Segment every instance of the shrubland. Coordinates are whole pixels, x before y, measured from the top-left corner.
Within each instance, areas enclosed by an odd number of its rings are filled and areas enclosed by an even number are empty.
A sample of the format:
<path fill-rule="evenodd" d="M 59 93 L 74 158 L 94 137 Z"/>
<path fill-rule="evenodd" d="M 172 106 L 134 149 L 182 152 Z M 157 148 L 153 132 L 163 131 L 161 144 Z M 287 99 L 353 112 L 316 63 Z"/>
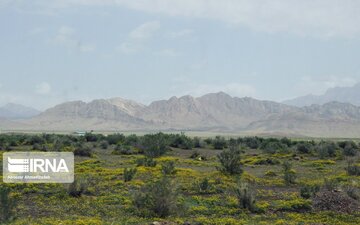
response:
<path fill-rule="evenodd" d="M 71 184 L 10 184 L 0 183 L 0 223 L 8 224 L 149 224 L 156 221 L 160 224 L 360 224 L 360 175 L 359 140 L 269 138 L 261 137 L 230 137 L 220 136 L 203 138 L 187 136 L 183 133 L 177 134 L 155 133 L 141 136 L 137 135 L 87 133 L 83 136 L 52 134 L 0 134 L 0 152 L 15 151 L 44 151 L 75 152 L 75 181 Z"/>

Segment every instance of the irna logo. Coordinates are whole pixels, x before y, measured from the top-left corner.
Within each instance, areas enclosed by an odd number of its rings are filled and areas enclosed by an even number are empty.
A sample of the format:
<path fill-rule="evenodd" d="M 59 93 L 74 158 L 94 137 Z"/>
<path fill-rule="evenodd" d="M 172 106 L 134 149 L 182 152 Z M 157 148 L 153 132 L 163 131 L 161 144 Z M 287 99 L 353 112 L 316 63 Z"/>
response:
<path fill-rule="evenodd" d="M 3 181 L 7 183 L 72 183 L 74 178 L 74 157 L 73 153 L 69 152 L 9 152 L 3 154 Z"/>
<path fill-rule="evenodd" d="M 69 172 L 69 170 L 66 163 L 64 159 L 61 159 L 57 160 L 56 158 L 52 159 L 39 159 L 35 158 L 25 159 L 15 159 L 8 157 L 8 171 L 11 172 Z"/>

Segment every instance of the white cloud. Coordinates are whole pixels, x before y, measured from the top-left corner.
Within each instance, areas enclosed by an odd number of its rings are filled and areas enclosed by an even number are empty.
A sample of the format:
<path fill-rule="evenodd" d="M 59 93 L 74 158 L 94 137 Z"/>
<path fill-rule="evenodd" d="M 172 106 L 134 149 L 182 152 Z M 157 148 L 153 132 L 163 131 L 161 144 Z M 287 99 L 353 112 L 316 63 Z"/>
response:
<path fill-rule="evenodd" d="M 50 84 L 46 82 L 43 82 L 41 83 L 37 85 L 36 84 L 35 91 L 38 95 L 39 94 L 43 95 L 48 94 L 51 92 L 51 88 L 52 89 Z"/>
<path fill-rule="evenodd" d="M 174 31 L 169 33 L 169 37 L 174 38 L 180 38 L 191 35 L 193 32 L 193 30 L 191 29 L 182 29 L 184 30 Z"/>
<path fill-rule="evenodd" d="M 180 53 L 173 49 L 167 48 L 168 49 L 163 49 L 159 51 L 154 52 L 154 55 L 164 56 L 175 57 L 173 56 L 178 56 Z"/>
<path fill-rule="evenodd" d="M 142 50 L 142 47 L 140 43 L 134 42 L 124 42 L 120 44 L 117 48 L 117 50 L 121 51 L 123 53 L 128 54 L 132 54 L 138 52 L 141 48 Z"/>
<path fill-rule="evenodd" d="M 160 23 L 157 21 L 151 21 L 140 25 L 132 31 L 130 32 L 129 37 L 133 39 L 146 39 L 151 38 L 156 31 L 160 29 Z"/>
<path fill-rule="evenodd" d="M 319 77 L 315 78 L 310 76 L 305 76 L 300 78 L 300 81 L 295 88 L 299 95 L 306 95 L 310 93 L 313 94 L 318 95 L 322 94 L 327 90 L 330 88 L 339 87 L 343 87 L 352 86 L 356 84 L 357 80 L 351 77 L 341 76 L 335 76 L 331 75 L 333 76 Z"/>
<path fill-rule="evenodd" d="M 76 34 L 75 30 L 71 27 L 65 26 L 63 26 L 58 29 L 56 36 L 52 39 L 53 43 L 66 47 L 70 49 L 76 49 L 83 52 L 90 52 L 95 50 L 95 45 L 88 43 L 84 43 L 80 40 L 76 38 Z"/>
<path fill-rule="evenodd" d="M 117 50 L 121 51 L 123 53 L 128 54 L 132 54 L 137 52 L 143 49 L 145 42 L 149 39 L 153 37 L 156 32 L 160 29 L 160 23 L 157 21 L 150 21 L 142 24 L 137 27 L 131 31 L 128 35 L 127 40 L 120 44 L 117 48 Z"/>
<path fill-rule="evenodd" d="M 360 1 L 352 0 L 263 0 L 259 1 L 249 0 L 150 0 L 55 0 L 53 1 L 44 1 L 39 5 L 46 8 L 52 12 L 56 9 L 59 11 L 67 7 L 82 6 L 97 6 L 101 5 L 127 7 L 128 8 L 149 13 L 195 18 L 201 18 L 219 21 L 264 32 L 283 32 L 306 36 L 327 37 L 350 37 L 359 36 L 360 32 L 360 12 Z"/>

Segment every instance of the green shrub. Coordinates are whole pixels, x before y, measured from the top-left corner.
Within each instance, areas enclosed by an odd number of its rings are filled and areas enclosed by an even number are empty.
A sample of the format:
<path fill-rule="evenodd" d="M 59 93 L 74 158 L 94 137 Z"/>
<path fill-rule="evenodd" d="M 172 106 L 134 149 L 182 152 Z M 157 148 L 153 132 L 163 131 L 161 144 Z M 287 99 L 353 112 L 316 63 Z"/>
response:
<path fill-rule="evenodd" d="M 133 198 L 133 205 L 135 206 L 142 216 L 154 216 L 163 218 L 171 215 L 175 215 L 182 211 L 183 211 L 181 205 L 179 201 L 179 194 L 172 181 L 166 177 L 161 178 L 161 179 L 143 186 L 140 190 L 134 193 Z"/>
<path fill-rule="evenodd" d="M 16 201 L 14 197 L 12 197 L 10 188 L 5 186 L 0 186 L 0 222 L 8 222 L 13 219 L 14 213 L 14 209 L 16 205 Z"/>
<path fill-rule="evenodd" d="M 227 147 L 227 143 L 224 137 L 216 136 L 214 140 L 213 139 L 212 144 L 215 150 L 216 149 L 221 150 Z"/>
<path fill-rule="evenodd" d="M 109 143 L 105 140 L 100 142 L 100 147 L 103 149 L 107 149 L 109 145 Z"/>
<path fill-rule="evenodd" d="M 91 157 L 92 155 L 92 149 L 89 147 L 82 144 L 81 144 L 77 146 L 74 151 L 74 155 L 77 156 Z"/>
<path fill-rule="evenodd" d="M 311 144 L 307 143 L 302 143 L 298 144 L 296 148 L 297 150 L 297 152 L 305 154 L 307 154 L 311 152 L 311 148 L 312 148 Z"/>
<path fill-rule="evenodd" d="M 134 177 L 137 171 L 137 169 L 135 168 L 129 168 L 131 169 L 125 168 L 124 171 L 124 182 L 126 182 L 131 181 Z"/>
<path fill-rule="evenodd" d="M 332 179 L 324 178 L 324 183 L 323 181 L 322 189 L 329 191 L 332 191 L 338 189 L 339 185 L 339 181 L 335 180 L 337 179 Z"/>
<path fill-rule="evenodd" d="M 300 196 L 306 199 L 308 199 L 312 197 L 320 190 L 320 186 L 318 185 L 305 185 L 300 188 Z"/>
<path fill-rule="evenodd" d="M 353 156 L 357 155 L 358 149 L 359 151 L 359 148 L 355 142 L 353 141 L 342 141 L 344 142 L 339 142 L 338 145 L 342 150 L 343 155 L 348 156 Z"/>
<path fill-rule="evenodd" d="M 161 167 L 162 165 L 161 170 L 164 175 L 172 175 L 176 173 L 175 164 L 175 162 L 173 161 L 167 161 L 165 162 L 161 165 Z"/>
<path fill-rule="evenodd" d="M 88 183 L 86 179 L 82 178 L 80 179 L 75 179 L 74 182 L 69 185 L 67 191 L 68 194 L 73 197 L 81 197 L 86 191 L 88 187 Z"/>
<path fill-rule="evenodd" d="M 185 136 L 185 134 L 183 133 L 180 134 L 170 135 L 171 142 L 170 145 L 172 147 L 184 149 L 192 149 L 193 145 L 193 140 L 189 137 Z"/>
<path fill-rule="evenodd" d="M 346 170 L 348 174 L 349 175 L 360 176 L 360 165 L 356 164 L 355 165 L 352 161 L 348 161 L 348 166 L 347 164 Z"/>
<path fill-rule="evenodd" d="M 247 209 L 251 212 L 253 212 L 256 210 L 255 203 L 256 202 L 255 198 L 255 194 L 253 188 L 248 185 L 247 183 L 239 182 L 237 186 L 235 188 L 235 194 L 238 201 L 238 204 L 241 209 Z"/>
<path fill-rule="evenodd" d="M 263 143 L 260 148 L 266 153 L 273 154 L 277 153 L 278 152 L 286 152 L 288 149 L 287 145 L 284 144 L 275 139 L 276 140 L 270 140 L 266 142 Z"/>
<path fill-rule="evenodd" d="M 206 177 L 202 179 L 198 184 L 199 192 L 202 193 L 206 193 L 211 189 L 211 185 L 208 178 Z"/>
<path fill-rule="evenodd" d="M 229 149 L 223 151 L 217 156 L 220 163 L 220 168 L 219 166 L 218 170 L 224 173 L 232 175 L 237 174 L 241 174 L 243 171 L 241 161 L 241 156 L 240 154 L 241 152 L 238 146 L 233 146 Z"/>
<path fill-rule="evenodd" d="M 193 152 L 190 157 L 190 158 L 194 159 L 198 159 L 196 158 L 200 157 L 200 153 L 199 152 L 195 150 L 194 152 L 193 150 Z"/>
<path fill-rule="evenodd" d="M 193 140 L 193 144 L 194 148 L 199 148 L 203 147 L 203 145 L 200 138 L 198 137 L 194 137 Z"/>
<path fill-rule="evenodd" d="M 152 158 L 146 157 L 142 157 L 144 158 L 140 158 L 136 160 L 137 166 L 155 167 L 157 164 L 156 160 L 155 160 Z"/>
<path fill-rule="evenodd" d="M 131 146 L 128 145 L 118 144 L 115 148 L 113 152 L 112 153 L 112 154 L 119 155 L 130 155 L 134 154 L 134 152 L 131 147 Z"/>
<path fill-rule="evenodd" d="M 159 134 L 148 134 L 143 137 L 142 144 L 142 148 L 145 155 L 145 156 L 153 158 L 156 157 L 158 157 L 166 153 L 166 152 L 169 148 L 168 147 L 168 141 L 165 134 L 161 133 L 157 133 Z"/>
<path fill-rule="evenodd" d="M 284 179 L 285 184 L 288 185 L 295 184 L 296 177 L 296 173 L 295 170 L 292 169 L 292 164 L 289 162 L 287 161 L 283 163 L 283 167 Z"/>
<path fill-rule="evenodd" d="M 122 134 L 116 133 L 118 134 L 111 134 L 107 136 L 106 135 L 106 139 L 108 143 L 108 144 L 113 145 L 117 144 L 122 143 L 126 140 L 126 137 Z"/>
<path fill-rule="evenodd" d="M 317 147 L 317 152 L 320 158 L 332 157 L 336 156 L 336 146 L 335 144 L 331 142 L 332 143 L 326 142 L 321 142 Z"/>
<path fill-rule="evenodd" d="M 360 200 L 360 188 L 354 185 L 346 185 L 344 188 L 348 196 L 358 201 Z"/>

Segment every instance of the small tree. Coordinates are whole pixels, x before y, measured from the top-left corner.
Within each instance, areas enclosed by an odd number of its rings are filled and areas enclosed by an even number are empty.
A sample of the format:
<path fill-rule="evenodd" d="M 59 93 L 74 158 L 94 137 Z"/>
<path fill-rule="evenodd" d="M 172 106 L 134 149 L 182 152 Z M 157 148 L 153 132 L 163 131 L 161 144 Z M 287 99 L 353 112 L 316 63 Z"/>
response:
<path fill-rule="evenodd" d="M 85 144 L 77 144 L 79 145 L 75 148 L 74 153 L 75 156 L 79 156 L 90 157 L 92 156 L 92 149 L 88 146 L 83 145 Z"/>
<path fill-rule="evenodd" d="M 217 149 L 221 150 L 227 147 L 227 143 L 224 137 L 216 136 L 212 143 L 214 148 L 215 149 Z"/>
<path fill-rule="evenodd" d="M 140 211 L 143 216 L 149 216 L 166 217 L 170 215 L 176 214 L 183 210 L 178 210 L 182 207 L 178 200 L 179 194 L 173 183 L 169 178 L 165 177 L 152 183 L 146 185 L 140 190 L 135 193 L 133 197 L 133 205 Z"/>
<path fill-rule="evenodd" d="M 131 181 L 134 177 L 137 171 L 137 169 L 135 168 L 129 168 L 131 169 L 125 168 L 124 171 L 124 182 L 126 182 Z"/>
<path fill-rule="evenodd" d="M 87 181 L 84 179 L 75 179 L 74 182 L 69 185 L 67 191 L 68 194 L 73 197 L 81 197 L 83 193 L 87 190 L 87 185 L 88 187 Z"/>
<path fill-rule="evenodd" d="M 175 162 L 173 161 L 166 161 L 168 162 L 164 162 L 162 165 L 162 168 L 161 169 L 163 174 L 166 175 L 171 175 L 176 173 L 175 164 Z"/>
<path fill-rule="evenodd" d="M 237 146 L 231 146 L 230 149 L 222 151 L 222 152 L 217 156 L 220 163 L 220 167 L 218 168 L 221 172 L 226 173 L 232 175 L 236 174 L 240 174 L 243 172 L 242 168 L 240 151 L 239 146 L 235 145 Z"/>
<path fill-rule="evenodd" d="M 157 134 L 149 134 L 144 136 L 143 139 L 142 146 L 143 144 L 143 149 L 145 156 L 153 158 L 156 157 L 158 157 L 164 154 L 168 149 L 168 141 L 163 133 L 159 133 Z"/>
<path fill-rule="evenodd" d="M 11 196 L 11 191 L 9 187 L 7 187 L 1 186 L 0 189 L 0 222 L 6 222 L 10 221 L 13 217 L 14 213 L 14 209 L 16 204 L 15 198 Z"/>
<path fill-rule="evenodd" d="M 254 212 L 256 209 L 255 202 L 256 202 L 255 198 L 255 194 L 252 188 L 246 183 L 240 182 L 235 188 L 235 193 L 238 201 L 239 207 L 243 209 L 247 209 L 252 212 Z"/>
<path fill-rule="evenodd" d="M 296 184 L 295 183 L 296 178 L 296 174 L 295 170 L 292 169 L 292 164 L 289 162 L 287 161 L 283 163 L 284 180 L 286 185 Z"/>
<path fill-rule="evenodd" d="M 109 145 L 109 143 L 105 140 L 100 142 L 100 147 L 103 149 L 107 149 Z"/>

